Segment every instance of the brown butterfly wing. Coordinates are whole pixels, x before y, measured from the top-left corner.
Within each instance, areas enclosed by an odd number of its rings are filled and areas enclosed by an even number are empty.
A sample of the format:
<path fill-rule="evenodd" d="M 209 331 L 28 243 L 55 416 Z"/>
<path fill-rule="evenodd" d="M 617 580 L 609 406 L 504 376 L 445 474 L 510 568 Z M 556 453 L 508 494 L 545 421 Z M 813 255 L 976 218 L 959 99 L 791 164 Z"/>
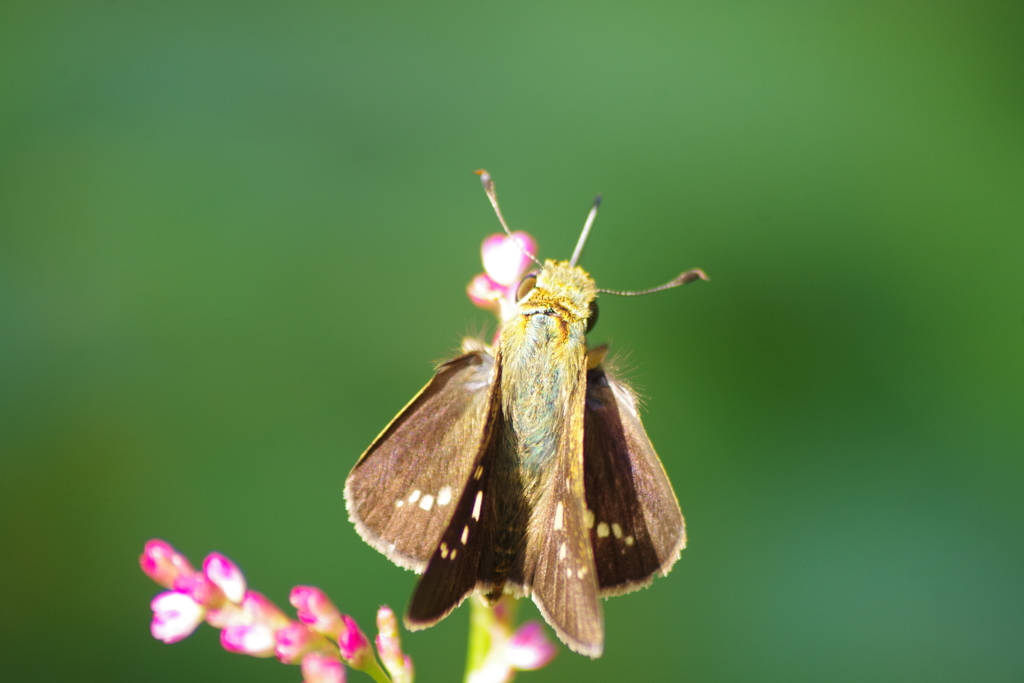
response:
<path fill-rule="evenodd" d="M 383 431 L 357 462 L 346 481 L 345 496 L 349 516 L 363 540 L 401 566 L 421 573 L 437 547 L 469 480 L 480 450 L 494 391 L 494 358 L 487 353 L 479 351 L 466 354 L 440 366 L 432 379 Z"/>
<path fill-rule="evenodd" d="M 495 402 L 492 406 L 493 413 L 484 432 L 480 452 L 451 519 L 431 557 L 413 593 L 405 619 L 407 629 L 417 630 L 431 626 L 445 617 L 476 589 L 489 594 L 494 588 L 492 581 L 497 558 L 498 532 L 508 522 L 502 518 L 503 509 L 502 500 L 520 492 L 506 485 L 498 461 L 501 455 L 500 435 L 504 425 L 498 406 Z"/>
<path fill-rule="evenodd" d="M 555 630 L 559 638 L 575 652 L 594 658 L 602 655 L 604 638 L 603 617 L 599 601 L 599 586 L 591 544 L 586 525 L 586 512 L 582 503 L 582 477 L 570 468 L 556 466 L 555 475 L 535 514 L 535 526 L 530 538 L 531 549 L 536 558 L 530 589 L 534 600 L 545 619 Z"/>
<path fill-rule="evenodd" d="M 609 376 L 602 367 L 588 371 L 584 434 L 584 476 L 588 520 L 601 597 L 624 594 L 648 585 L 655 574 L 665 575 L 676 561 L 686 542 L 684 521 L 675 495 L 664 469 L 642 425 L 634 396 L 626 385 Z"/>

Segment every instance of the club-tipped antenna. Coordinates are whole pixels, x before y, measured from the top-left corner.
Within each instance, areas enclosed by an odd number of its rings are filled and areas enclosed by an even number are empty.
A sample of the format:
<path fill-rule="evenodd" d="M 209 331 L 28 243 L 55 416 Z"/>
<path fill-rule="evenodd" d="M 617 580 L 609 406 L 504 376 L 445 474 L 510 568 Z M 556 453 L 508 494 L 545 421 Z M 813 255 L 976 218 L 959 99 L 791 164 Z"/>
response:
<path fill-rule="evenodd" d="M 592 226 L 597 214 L 602 197 L 599 193 L 595 199 L 592 207 L 589 213 L 575 249 L 570 260 L 570 266 L 576 266 L 580 257 Z"/>
<path fill-rule="evenodd" d="M 667 283 L 650 289 L 639 291 L 619 291 L 604 289 L 597 290 L 601 293 L 623 296 L 636 296 L 649 294 L 684 285 L 694 281 L 698 279 L 706 281 L 710 279 L 703 270 L 698 268 L 683 273 Z"/>
<path fill-rule="evenodd" d="M 483 187 L 503 228 L 506 233 L 521 252 L 533 261 L 539 266 L 544 266 L 533 254 L 529 253 L 512 234 L 503 216 L 499 206 L 496 194 L 495 185 L 490 175 L 486 170 L 481 169 L 473 172 L 480 176 Z"/>

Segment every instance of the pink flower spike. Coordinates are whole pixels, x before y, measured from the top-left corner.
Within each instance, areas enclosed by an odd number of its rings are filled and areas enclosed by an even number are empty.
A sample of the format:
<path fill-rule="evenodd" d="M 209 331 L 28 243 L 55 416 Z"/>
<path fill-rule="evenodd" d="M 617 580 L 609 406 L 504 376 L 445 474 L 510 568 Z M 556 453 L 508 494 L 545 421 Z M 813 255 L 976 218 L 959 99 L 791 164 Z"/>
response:
<path fill-rule="evenodd" d="M 195 574 L 195 571 L 183 554 L 179 554 L 169 543 L 159 539 L 152 539 L 145 544 L 144 551 L 139 559 L 141 567 L 144 573 L 160 585 L 166 588 L 172 588 L 178 576 Z"/>
<path fill-rule="evenodd" d="M 301 668 L 305 683 L 345 683 L 346 677 L 344 666 L 337 658 L 323 653 L 313 652 L 302 658 Z"/>
<path fill-rule="evenodd" d="M 275 632 L 276 643 L 275 654 L 282 663 L 289 664 L 297 664 L 310 652 L 333 649 L 330 643 L 321 635 L 311 630 L 306 626 L 297 622 Z"/>
<path fill-rule="evenodd" d="M 203 619 L 205 611 L 202 606 L 184 594 L 172 591 L 168 591 L 159 594 L 152 600 L 151 605 L 154 615 L 151 623 L 151 632 L 154 638 L 169 644 L 179 641 L 191 634 Z"/>
<path fill-rule="evenodd" d="M 299 620 L 314 630 L 336 640 L 344 628 L 340 613 L 330 600 L 320 589 L 310 586 L 297 586 L 292 589 L 289 599 L 290 603 L 296 608 Z"/>
<path fill-rule="evenodd" d="M 256 657 L 269 657 L 274 654 L 276 643 L 274 630 L 262 624 L 231 626 L 221 631 L 220 637 L 222 646 L 230 652 L 249 655 Z"/>
<path fill-rule="evenodd" d="M 554 657 L 557 651 L 556 647 L 548 640 L 541 625 L 534 620 L 523 625 L 509 640 L 507 654 L 508 662 L 515 668 L 521 670 L 532 670 L 539 669 L 547 665 Z"/>
<path fill-rule="evenodd" d="M 366 670 L 376 664 L 372 649 L 368 640 L 353 618 L 347 615 L 343 615 L 344 628 L 338 638 L 339 649 L 343 659 L 353 668 L 360 670 Z"/>
<path fill-rule="evenodd" d="M 229 559 L 219 553 L 210 553 L 203 562 L 203 571 L 206 577 L 220 589 L 231 603 L 240 604 L 245 596 L 247 586 L 244 576 L 238 566 Z"/>
<path fill-rule="evenodd" d="M 467 287 L 467 294 L 474 305 L 501 315 L 502 301 L 508 298 L 508 289 L 495 282 L 485 274 L 481 273 L 474 277 Z"/>
<path fill-rule="evenodd" d="M 377 617 L 378 634 L 376 638 L 377 650 L 385 667 L 391 675 L 393 683 L 410 683 L 413 679 L 413 672 L 411 659 L 402 653 L 401 649 L 397 622 L 394 612 L 387 606 L 383 606 L 378 610 Z"/>
<path fill-rule="evenodd" d="M 532 255 L 537 253 L 537 245 L 532 236 L 525 232 L 518 231 L 513 233 L 511 237 L 500 233 L 489 236 L 483 242 L 481 250 L 483 263 L 488 276 L 498 284 L 508 287 L 516 285 L 529 268 L 533 261 L 524 251 Z"/>

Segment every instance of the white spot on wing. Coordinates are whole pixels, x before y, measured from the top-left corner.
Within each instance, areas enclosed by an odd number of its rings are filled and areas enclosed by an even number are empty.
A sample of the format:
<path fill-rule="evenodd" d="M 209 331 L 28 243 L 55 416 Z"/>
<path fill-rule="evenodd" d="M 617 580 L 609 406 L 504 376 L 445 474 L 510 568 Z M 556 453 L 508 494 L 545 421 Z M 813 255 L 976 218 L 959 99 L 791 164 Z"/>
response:
<path fill-rule="evenodd" d="M 478 521 L 480 517 L 480 513 L 482 504 L 483 495 L 483 491 L 478 491 L 475 500 L 473 509 L 472 514 L 473 519 Z"/>
<path fill-rule="evenodd" d="M 419 499 L 421 495 L 421 491 L 417 489 L 410 494 L 407 501 L 411 504 L 415 503 Z"/>
<path fill-rule="evenodd" d="M 612 523 L 611 527 L 613 533 L 616 538 L 622 538 L 622 530 L 621 526 L 617 523 Z"/>
<path fill-rule="evenodd" d="M 452 487 L 446 486 L 441 488 L 437 495 L 436 502 L 438 506 L 442 506 L 446 505 L 451 501 L 453 492 Z"/>
<path fill-rule="evenodd" d="M 566 568 L 566 576 L 571 578 L 572 572 L 571 568 Z"/>
<path fill-rule="evenodd" d="M 469 530 L 468 525 L 465 525 L 461 537 L 461 542 L 464 546 L 468 540 Z"/>
<path fill-rule="evenodd" d="M 430 510 L 432 506 L 434 501 L 434 497 L 430 494 L 426 494 L 421 498 L 419 507 L 425 510 Z"/>
<path fill-rule="evenodd" d="M 604 522 L 600 522 L 597 526 L 597 537 L 602 538 L 609 536 L 609 529 L 608 524 Z"/>
<path fill-rule="evenodd" d="M 563 521 L 563 504 L 560 500 L 557 505 L 555 514 L 554 523 L 554 530 L 561 530 Z"/>
<path fill-rule="evenodd" d="M 587 569 L 585 568 L 580 568 L 577 572 L 577 577 L 578 579 L 582 579 L 587 573 Z"/>
<path fill-rule="evenodd" d="M 397 509 L 398 508 L 402 507 L 405 503 L 406 502 L 402 499 L 398 499 L 395 504 Z"/>
<path fill-rule="evenodd" d="M 633 536 L 631 535 L 627 535 L 624 540 L 624 541 L 627 546 L 631 546 L 634 544 L 635 540 Z"/>
<path fill-rule="evenodd" d="M 457 548 L 453 548 L 451 551 L 450 559 L 454 560 L 458 549 Z"/>
<path fill-rule="evenodd" d="M 567 550 L 565 541 L 560 546 L 558 556 L 559 560 L 564 560 L 566 556 Z"/>
<path fill-rule="evenodd" d="M 440 548 L 442 558 L 447 558 L 448 554 L 448 548 L 446 543 L 441 541 Z"/>
<path fill-rule="evenodd" d="M 587 529 L 593 528 L 595 521 L 595 517 L 593 512 L 589 509 L 585 509 L 584 514 L 584 519 Z"/>

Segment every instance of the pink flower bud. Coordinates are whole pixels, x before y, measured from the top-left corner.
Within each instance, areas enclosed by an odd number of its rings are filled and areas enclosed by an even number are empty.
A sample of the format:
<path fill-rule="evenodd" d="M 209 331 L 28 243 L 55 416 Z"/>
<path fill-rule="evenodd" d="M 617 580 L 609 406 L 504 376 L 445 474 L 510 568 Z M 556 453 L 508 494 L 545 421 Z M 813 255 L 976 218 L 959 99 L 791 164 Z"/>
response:
<path fill-rule="evenodd" d="M 243 599 L 241 607 L 244 613 L 249 616 L 252 624 L 259 624 L 265 626 L 274 632 L 289 625 L 291 621 L 274 603 L 258 592 L 249 590 Z"/>
<path fill-rule="evenodd" d="M 524 251 L 532 255 L 536 254 L 537 250 L 536 241 L 527 233 L 518 230 L 510 236 L 498 233 L 490 236 L 483 241 L 481 252 L 483 262 L 487 275 L 498 284 L 508 287 L 516 285 L 529 268 L 533 261 Z"/>
<path fill-rule="evenodd" d="M 308 653 L 315 651 L 324 651 L 333 648 L 323 636 L 304 625 L 296 622 L 276 632 L 275 636 L 276 642 L 275 654 L 282 663 L 289 664 L 299 663 Z"/>
<path fill-rule="evenodd" d="M 342 615 L 344 627 L 338 638 L 339 649 L 343 659 L 353 668 L 360 670 L 364 670 L 375 664 L 374 655 L 368 640 L 353 618 L 347 615 Z"/>
<path fill-rule="evenodd" d="M 276 643 L 274 630 L 263 624 L 231 626 L 222 630 L 220 636 L 222 646 L 230 652 L 249 655 L 256 657 L 269 657 L 274 654 Z"/>
<path fill-rule="evenodd" d="M 548 664 L 553 658 L 557 651 L 556 647 L 548 640 L 541 625 L 534 620 L 523 625 L 510 639 L 506 656 L 510 665 L 519 670 L 533 670 L 541 668 Z"/>
<path fill-rule="evenodd" d="M 218 553 L 212 553 L 203 561 L 203 571 L 206 577 L 221 590 L 230 602 L 240 604 L 244 598 L 247 586 L 244 576 L 236 564 L 224 556 Z"/>
<path fill-rule="evenodd" d="M 303 657 L 301 667 L 305 683 L 345 683 L 346 677 L 344 666 L 337 658 L 324 653 L 314 652 Z"/>
<path fill-rule="evenodd" d="M 152 600 L 151 605 L 154 615 L 151 623 L 151 632 L 153 637 L 166 643 L 173 643 L 181 640 L 191 634 L 203 619 L 205 611 L 202 606 L 193 600 L 187 595 L 172 591 L 168 591 L 159 594 Z"/>
<path fill-rule="evenodd" d="M 244 612 L 241 607 L 233 603 L 225 601 L 223 607 L 216 609 L 212 609 L 207 612 L 206 619 L 207 623 L 216 628 L 223 629 L 231 626 L 252 624 L 253 618 Z"/>
<path fill-rule="evenodd" d="M 411 683 L 414 679 L 414 669 L 412 660 L 409 655 L 403 655 L 401 669 L 388 669 L 392 676 L 393 683 Z"/>
<path fill-rule="evenodd" d="M 376 619 L 378 631 L 378 641 L 382 639 L 389 643 L 393 643 L 396 648 L 399 644 L 399 634 L 396 616 L 389 606 L 384 605 L 379 608 Z"/>
<path fill-rule="evenodd" d="M 397 621 L 394 612 L 387 606 L 383 606 L 378 610 L 377 617 L 378 634 L 376 638 L 377 650 L 385 667 L 391 675 L 393 683 L 411 683 L 413 677 L 412 660 L 401 652 Z"/>
<path fill-rule="evenodd" d="M 289 599 L 290 603 L 296 608 L 299 620 L 314 630 L 336 640 L 344 628 L 340 613 L 330 600 L 320 589 L 310 586 L 297 586 L 292 589 Z"/>
<path fill-rule="evenodd" d="M 467 285 L 467 294 L 474 305 L 501 315 L 502 301 L 508 298 L 508 289 L 498 284 L 485 274 L 479 274 Z"/>
<path fill-rule="evenodd" d="M 146 543 L 144 550 L 139 559 L 142 570 L 152 579 L 160 585 L 166 588 L 172 588 L 178 576 L 195 574 L 194 570 L 184 555 L 180 554 L 168 543 L 159 539 L 152 539 Z"/>
<path fill-rule="evenodd" d="M 174 582 L 173 589 L 178 592 L 188 595 L 196 602 L 207 608 L 219 608 L 227 601 L 221 590 L 203 574 L 197 573 L 179 575 Z"/>

